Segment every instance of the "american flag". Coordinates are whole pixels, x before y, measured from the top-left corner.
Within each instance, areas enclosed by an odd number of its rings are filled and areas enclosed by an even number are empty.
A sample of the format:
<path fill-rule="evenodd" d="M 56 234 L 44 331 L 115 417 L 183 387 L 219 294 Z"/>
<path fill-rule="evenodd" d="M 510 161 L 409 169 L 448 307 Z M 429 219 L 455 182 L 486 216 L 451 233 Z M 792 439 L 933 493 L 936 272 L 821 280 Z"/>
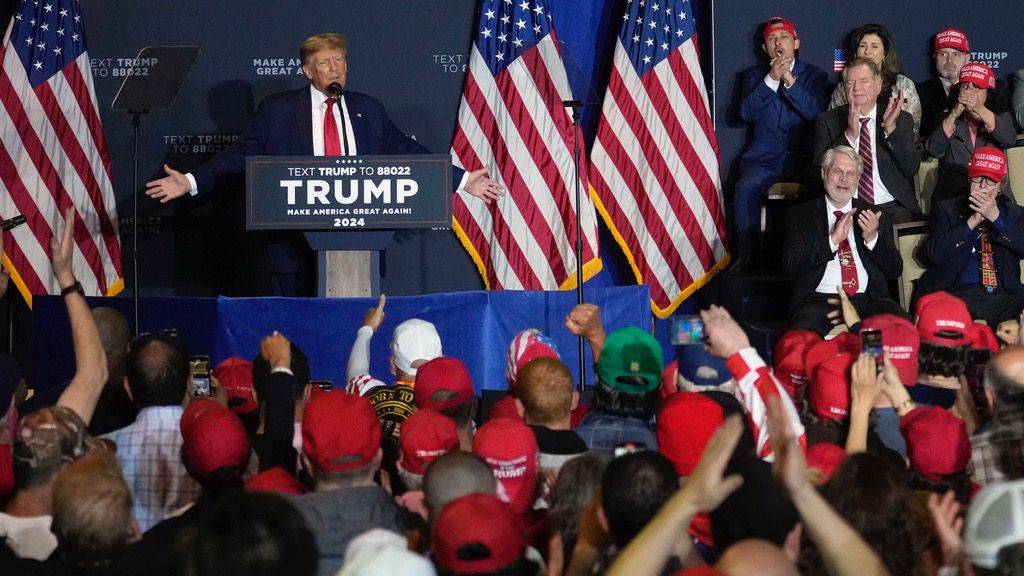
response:
<path fill-rule="evenodd" d="M 488 289 L 551 290 L 576 286 L 576 216 L 573 157 L 573 128 L 570 114 L 561 101 L 572 99 L 552 20 L 550 3 L 533 0 L 482 0 L 452 148 L 453 163 L 468 170 L 487 166 L 490 175 L 505 186 L 507 195 L 489 205 L 462 192 L 454 200 L 453 211 L 455 231 L 477 265 Z M 580 179 L 584 274 L 585 279 L 600 270 L 596 215 L 587 193 L 586 156 L 580 135 Z"/>
<path fill-rule="evenodd" d="M 665 319 L 677 306 L 727 264 L 726 229 L 719 172 L 719 152 L 698 57 L 694 23 L 687 0 L 627 0 L 592 156 L 592 180 L 599 211 L 628 258 L 638 281 L 649 285 L 654 314 Z"/>
<path fill-rule="evenodd" d="M 2 48 L 2 72 L 0 76 L 0 216 L 7 218 L 20 213 L 26 217 L 27 225 L 16 228 L 4 240 L 4 263 L 30 306 L 32 295 L 60 292 L 49 265 L 49 239 L 63 228 L 63 211 L 72 204 L 75 208 L 75 230 L 74 273 L 88 295 L 113 295 L 122 289 L 120 244 L 110 165 L 97 107 L 82 18 L 77 0 L 23 0 L 6 32 Z"/>
<path fill-rule="evenodd" d="M 834 48 L 833 70 L 836 72 L 842 72 L 845 66 L 846 60 L 846 50 L 842 48 Z"/>

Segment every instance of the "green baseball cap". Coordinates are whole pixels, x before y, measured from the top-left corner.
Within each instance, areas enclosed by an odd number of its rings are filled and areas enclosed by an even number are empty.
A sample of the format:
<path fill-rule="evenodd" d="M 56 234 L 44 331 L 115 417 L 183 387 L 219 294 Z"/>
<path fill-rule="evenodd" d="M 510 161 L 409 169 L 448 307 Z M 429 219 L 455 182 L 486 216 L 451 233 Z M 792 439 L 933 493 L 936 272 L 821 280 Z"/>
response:
<path fill-rule="evenodd" d="M 657 389 L 661 384 L 661 376 L 663 368 L 663 357 L 660 345 L 652 336 L 636 327 L 628 327 L 613 332 L 609 334 L 602 349 L 597 366 L 598 380 L 613 388 L 628 393 L 643 393 Z"/>

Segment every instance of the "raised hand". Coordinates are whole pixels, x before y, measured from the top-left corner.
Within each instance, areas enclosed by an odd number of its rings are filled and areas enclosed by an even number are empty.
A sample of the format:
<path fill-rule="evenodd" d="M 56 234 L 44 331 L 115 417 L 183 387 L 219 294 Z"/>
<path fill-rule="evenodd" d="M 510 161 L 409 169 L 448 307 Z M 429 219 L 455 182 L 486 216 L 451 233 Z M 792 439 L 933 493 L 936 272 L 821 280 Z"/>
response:
<path fill-rule="evenodd" d="M 378 305 L 374 308 L 368 309 L 363 318 L 363 325 L 371 328 L 375 332 L 378 330 L 385 316 L 384 311 L 386 300 L 386 296 L 382 293 L 379 298 Z"/>

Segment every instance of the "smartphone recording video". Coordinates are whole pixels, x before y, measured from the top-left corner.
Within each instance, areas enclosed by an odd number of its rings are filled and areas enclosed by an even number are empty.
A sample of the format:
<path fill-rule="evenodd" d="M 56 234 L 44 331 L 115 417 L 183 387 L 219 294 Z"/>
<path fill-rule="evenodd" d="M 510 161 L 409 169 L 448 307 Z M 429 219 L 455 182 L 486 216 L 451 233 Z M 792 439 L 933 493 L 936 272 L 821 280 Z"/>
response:
<path fill-rule="evenodd" d="M 199 356 L 191 356 L 189 359 L 189 364 L 193 385 L 193 396 L 197 398 L 211 395 L 211 381 L 210 360 L 209 356 L 201 355 Z"/>

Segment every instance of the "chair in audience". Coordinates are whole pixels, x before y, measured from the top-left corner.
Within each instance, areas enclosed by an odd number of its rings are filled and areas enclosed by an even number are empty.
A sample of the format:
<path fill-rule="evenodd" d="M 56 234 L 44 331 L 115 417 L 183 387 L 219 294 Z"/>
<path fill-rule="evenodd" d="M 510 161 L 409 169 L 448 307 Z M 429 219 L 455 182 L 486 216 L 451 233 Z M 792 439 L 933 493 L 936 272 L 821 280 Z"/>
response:
<path fill-rule="evenodd" d="M 918 258 L 917 253 L 918 249 L 927 239 L 929 228 L 929 221 L 914 221 L 893 226 L 894 241 L 901 256 L 903 267 L 902 274 L 898 280 L 899 302 L 902 308 L 909 311 L 910 300 L 913 292 L 914 283 L 923 273 L 926 268 Z"/>
<path fill-rule="evenodd" d="M 915 176 L 915 189 L 918 201 L 924 214 L 930 214 L 931 200 L 933 192 L 937 184 L 939 163 L 937 158 L 929 158 L 921 161 L 918 172 Z"/>

